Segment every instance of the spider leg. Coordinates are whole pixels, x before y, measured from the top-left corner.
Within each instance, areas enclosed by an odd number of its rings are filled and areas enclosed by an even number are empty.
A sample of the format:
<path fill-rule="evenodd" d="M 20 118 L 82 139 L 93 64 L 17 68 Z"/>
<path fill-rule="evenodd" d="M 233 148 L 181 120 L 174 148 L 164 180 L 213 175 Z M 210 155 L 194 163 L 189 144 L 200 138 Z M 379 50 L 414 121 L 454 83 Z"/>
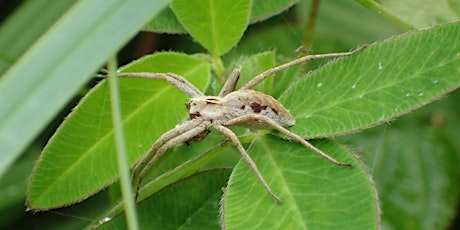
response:
<path fill-rule="evenodd" d="M 225 126 L 238 125 L 250 121 L 255 122 L 259 122 L 264 123 L 286 135 L 296 141 L 320 155 L 324 158 L 335 164 L 339 166 L 343 166 L 354 167 L 354 164 L 344 163 L 339 161 L 333 158 L 320 150 L 298 135 L 293 133 L 266 117 L 261 115 L 255 114 L 249 114 L 243 116 L 232 119 L 224 123 Z"/>
<path fill-rule="evenodd" d="M 158 138 L 154 143 L 149 151 L 135 166 L 132 173 L 132 177 L 131 180 L 134 181 L 135 175 L 143 168 L 144 164 L 152 158 L 155 153 L 163 144 L 164 143 L 175 137 L 179 136 L 185 132 L 186 132 L 194 128 L 201 123 L 202 123 L 202 119 L 194 119 L 186 122 L 175 128 L 168 131 Z"/>
<path fill-rule="evenodd" d="M 188 81 L 184 78 L 176 74 L 172 73 L 160 73 L 138 72 L 130 72 L 128 73 L 118 73 L 118 76 L 123 77 L 130 77 L 143 78 L 159 80 L 165 80 L 172 85 L 183 92 L 192 97 L 200 96 L 204 96 L 204 95 L 201 91 Z"/>
<path fill-rule="evenodd" d="M 215 123 L 214 128 L 224 135 L 231 139 L 231 140 L 235 145 L 241 154 L 243 158 L 248 164 L 251 169 L 255 174 L 266 190 L 277 202 L 281 204 L 282 200 L 273 192 L 268 184 L 265 180 L 262 175 L 259 171 L 255 163 L 248 154 L 235 134 L 228 128 L 222 125 L 216 124 Z"/>
<path fill-rule="evenodd" d="M 219 94 L 219 97 L 223 97 L 229 93 L 234 91 L 236 87 L 238 80 L 240 76 L 241 69 L 237 68 L 233 70 L 231 74 L 228 78 L 222 89 Z"/>
<path fill-rule="evenodd" d="M 156 153 L 150 160 L 147 165 L 143 168 L 139 175 L 137 180 L 135 189 L 136 193 L 136 199 L 138 194 L 138 193 L 142 180 L 151 168 L 158 160 L 168 149 L 186 141 L 201 133 L 209 127 L 209 123 L 202 123 L 197 126 L 192 128 L 173 138 L 168 141 L 162 146 L 160 147 Z"/>
<path fill-rule="evenodd" d="M 261 82 L 267 77 L 280 71 L 295 65 L 302 63 L 307 62 L 314 59 L 333 58 L 353 55 L 355 53 L 360 51 L 366 47 L 367 46 L 363 46 L 353 51 L 340 53 L 319 54 L 313 55 L 308 55 L 303 57 L 287 63 L 267 70 L 263 72 L 255 77 L 250 81 L 240 88 L 240 90 L 245 90 L 253 88 L 255 86 Z"/>

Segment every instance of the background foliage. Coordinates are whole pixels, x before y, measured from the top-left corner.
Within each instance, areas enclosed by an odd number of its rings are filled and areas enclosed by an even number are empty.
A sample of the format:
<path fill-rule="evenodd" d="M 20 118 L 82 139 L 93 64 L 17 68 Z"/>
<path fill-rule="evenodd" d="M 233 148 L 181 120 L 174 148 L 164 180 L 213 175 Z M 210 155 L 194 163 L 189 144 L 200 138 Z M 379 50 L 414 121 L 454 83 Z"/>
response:
<path fill-rule="evenodd" d="M 2 99 L 11 98 L 19 92 L 31 92 L 23 97 L 35 98 L 34 102 L 20 103 L 21 96 L 16 96 L 18 111 L 34 111 L 13 117 L 16 121 L 4 119 L 3 114 L 10 113 L 8 106 L 2 106 L 1 116 L 5 129 L 1 129 L 1 174 L 5 172 L 0 182 L 0 207 L 2 215 L 0 223 L 3 227 L 20 226 L 36 228 L 79 228 L 100 219 L 100 214 L 111 205 L 106 190 L 77 205 L 45 213 L 24 213 L 24 203 L 27 179 L 30 175 L 33 164 L 49 137 L 81 96 L 71 100 L 78 90 L 87 93 L 80 88 L 97 68 L 153 16 L 157 5 L 130 5 L 114 3 L 111 9 L 106 3 L 97 6 L 89 1 L 58 1 L 63 4 L 50 4 L 45 1 L 26 1 L 17 7 L 15 13 L 4 20 L 0 29 L 1 65 L 2 77 L 0 86 L 4 86 L 15 79 L 21 88 L 0 87 Z M 399 119 L 359 133 L 339 137 L 340 142 L 345 142 L 357 152 L 364 161 L 375 180 L 383 213 L 381 226 L 385 229 L 442 229 L 458 227 L 459 173 L 458 168 L 460 147 L 455 138 L 460 134 L 458 99 L 460 94 L 456 91 L 438 101 Z M 423 4 L 418 1 L 381 1 L 383 5 L 376 5 L 370 1 L 323 1 L 319 9 L 312 45 L 315 53 L 346 51 L 363 44 L 379 41 L 402 32 L 409 28 L 421 28 L 444 22 L 457 20 L 460 11 L 455 1 L 443 1 L 436 10 L 424 11 L 419 8 Z M 311 2 L 302 0 L 299 4 L 280 15 L 250 26 L 238 46 L 225 56 L 224 61 L 231 63 L 235 60 L 253 53 L 276 50 L 276 54 L 295 58 L 294 50 L 302 43 Z M 166 50 L 170 49 L 186 53 L 207 52 L 186 35 L 156 35 L 140 34 L 122 53 L 121 62 L 128 62 L 141 53 L 150 53 L 153 49 Z M 179 24 L 172 24 L 158 30 L 158 23 L 163 15 L 171 14 L 170 9 L 159 13 L 159 18 L 148 23 L 147 29 L 166 32 L 184 31 Z M 202 151 L 214 146 L 208 143 L 219 143 L 221 137 L 211 136 L 204 142 L 191 147 Z M 206 47 L 214 57 L 226 52 L 231 46 L 220 50 L 225 44 L 210 44 Z M 50 95 L 33 94 L 38 87 L 36 82 L 46 85 L 42 89 L 58 89 Z M 43 119 L 36 115 L 33 105 L 40 105 L 46 115 Z M 253 23 L 265 18 L 259 13 L 254 13 L 247 20 Z M 87 36 L 82 32 L 81 24 L 88 25 L 88 34 L 93 34 L 94 38 L 80 39 Z M 65 15 L 69 19 L 47 30 L 61 15 Z M 196 176 L 221 185 L 207 174 L 213 171 Z M 292 1 L 273 1 L 272 5 L 290 6 Z M 191 156 L 191 160 L 200 166 L 203 158 Z M 54 46 L 62 48 L 61 52 L 45 52 Z M 431 50 L 427 47 L 420 55 L 428 57 Z M 127 16 L 137 15 L 138 20 L 126 21 Z M 145 82 L 132 88 L 151 87 Z M 224 178 L 228 172 L 224 170 L 217 173 Z M 7 130 L 18 129 L 17 137 Z M 322 63 L 313 63 L 308 66 L 313 69 Z M 45 11 L 36 12 L 41 3 Z M 227 161 L 223 165 L 232 166 L 233 160 Z M 82 56 L 94 58 L 82 62 Z M 178 161 L 183 161 L 188 157 L 178 156 Z M 16 162 L 9 168 L 9 162 L 16 158 Z M 172 7 L 180 8 L 177 0 Z M 220 151 L 232 151 L 227 146 Z M 49 101 L 52 98 L 59 98 L 58 102 Z M 215 40 L 225 43 L 225 38 Z M 79 79 L 77 83 L 67 79 Z M 28 29 L 22 28 L 24 24 L 29 25 Z M 383 12 L 383 17 L 374 12 Z M 95 10 L 105 8 L 104 12 Z M 169 117 L 174 123 L 175 117 Z"/>

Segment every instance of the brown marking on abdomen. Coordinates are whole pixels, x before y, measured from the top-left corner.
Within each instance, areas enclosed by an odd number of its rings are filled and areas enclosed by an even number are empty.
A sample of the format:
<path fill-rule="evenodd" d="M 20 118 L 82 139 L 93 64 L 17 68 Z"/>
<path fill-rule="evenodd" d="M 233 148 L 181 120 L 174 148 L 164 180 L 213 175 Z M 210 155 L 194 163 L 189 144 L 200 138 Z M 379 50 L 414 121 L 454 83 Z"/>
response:
<path fill-rule="evenodd" d="M 252 102 L 250 105 L 250 106 L 255 113 L 260 113 L 262 111 L 267 109 L 269 107 L 265 105 L 260 105 L 260 104 L 256 102 Z"/>

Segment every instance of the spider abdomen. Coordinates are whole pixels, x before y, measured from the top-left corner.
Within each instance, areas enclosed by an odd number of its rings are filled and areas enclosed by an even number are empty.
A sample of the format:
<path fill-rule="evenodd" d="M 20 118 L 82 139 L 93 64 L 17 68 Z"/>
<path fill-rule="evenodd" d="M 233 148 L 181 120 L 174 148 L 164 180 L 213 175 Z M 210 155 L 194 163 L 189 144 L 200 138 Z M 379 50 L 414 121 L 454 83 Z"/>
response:
<path fill-rule="evenodd" d="M 228 94 L 222 99 L 225 110 L 225 116 L 228 120 L 245 115 L 250 114 L 258 114 L 266 117 L 278 124 L 285 127 L 295 125 L 295 120 L 285 107 L 275 99 L 271 96 L 258 91 L 250 90 L 238 90 Z M 253 122 L 250 124 L 240 124 L 251 128 L 266 128 L 264 125 L 257 122 Z"/>

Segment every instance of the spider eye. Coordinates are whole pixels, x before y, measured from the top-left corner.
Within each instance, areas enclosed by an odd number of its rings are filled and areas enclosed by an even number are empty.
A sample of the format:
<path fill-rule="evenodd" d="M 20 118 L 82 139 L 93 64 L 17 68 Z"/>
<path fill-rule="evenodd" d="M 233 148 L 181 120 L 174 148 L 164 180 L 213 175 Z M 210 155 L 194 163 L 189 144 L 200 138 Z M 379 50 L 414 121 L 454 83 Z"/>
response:
<path fill-rule="evenodd" d="M 186 109 L 189 110 L 190 110 L 191 106 L 190 105 L 190 101 L 188 101 L 185 105 Z"/>

